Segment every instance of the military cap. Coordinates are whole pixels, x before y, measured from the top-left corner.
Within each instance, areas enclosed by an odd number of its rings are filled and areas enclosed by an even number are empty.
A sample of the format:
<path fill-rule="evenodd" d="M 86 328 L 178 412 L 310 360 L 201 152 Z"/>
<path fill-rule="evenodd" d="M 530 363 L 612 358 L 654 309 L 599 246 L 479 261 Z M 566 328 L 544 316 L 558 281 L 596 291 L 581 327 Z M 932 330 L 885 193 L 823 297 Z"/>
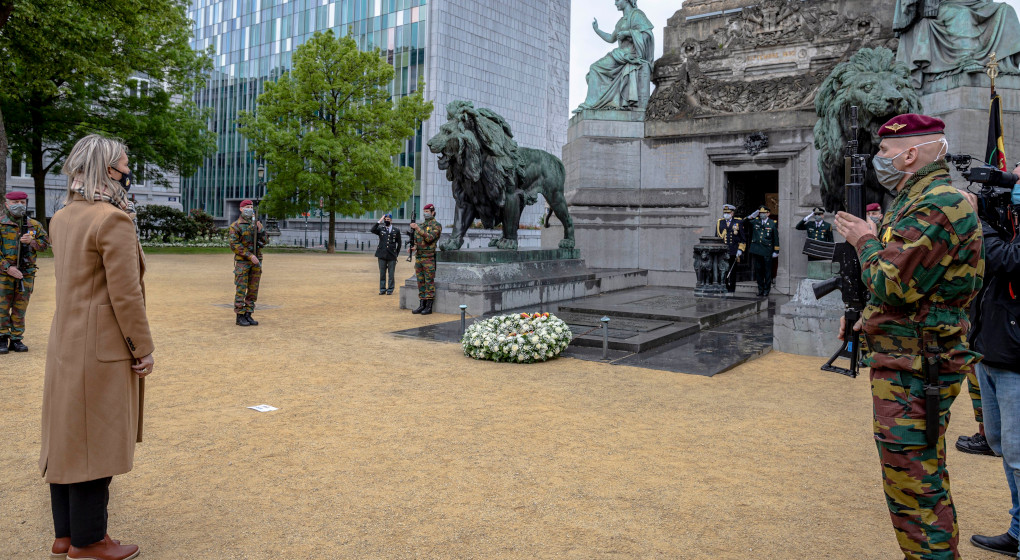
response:
<path fill-rule="evenodd" d="M 10 191 L 6 193 L 5 198 L 8 200 L 27 200 L 28 196 L 27 193 L 20 191 Z"/>
<path fill-rule="evenodd" d="M 897 138 L 938 134 L 944 134 L 945 124 L 941 119 L 918 114 L 909 113 L 894 117 L 885 123 L 879 130 L 879 136 L 883 138 Z"/>
<path fill-rule="evenodd" d="M 825 212 L 823 208 L 819 207 L 815 207 L 813 210 L 814 214 L 819 215 L 823 215 Z"/>
<path fill-rule="evenodd" d="M 867 205 L 866 210 L 868 212 L 877 211 L 881 211 L 881 207 L 879 203 L 871 203 Z"/>
<path fill-rule="evenodd" d="M 769 208 L 765 205 L 761 205 L 759 209 L 757 210 L 760 212 L 771 212 Z"/>
<path fill-rule="evenodd" d="M 391 218 L 392 220 L 392 214 L 388 213 L 387 213 L 382 217 L 387 218 Z"/>
<path fill-rule="evenodd" d="M 723 211 L 735 211 L 736 209 L 737 208 L 733 205 L 729 204 L 724 204 L 723 207 Z"/>
<path fill-rule="evenodd" d="M 433 204 L 429 203 L 430 204 L 426 204 L 423 209 L 426 210 L 434 210 L 435 209 Z"/>
<path fill-rule="evenodd" d="M 245 199 L 240 202 L 239 207 L 251 206 L 253 205 L 253 201 L 249 199 Z"/>

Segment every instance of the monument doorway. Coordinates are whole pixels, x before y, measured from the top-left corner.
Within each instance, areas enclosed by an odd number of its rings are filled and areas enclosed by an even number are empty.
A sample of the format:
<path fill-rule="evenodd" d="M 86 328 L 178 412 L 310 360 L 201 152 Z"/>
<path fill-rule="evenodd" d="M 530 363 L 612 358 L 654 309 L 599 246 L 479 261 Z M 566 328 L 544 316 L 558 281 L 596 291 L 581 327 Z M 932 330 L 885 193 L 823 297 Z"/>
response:
<path fill-rule="evenodd" d="M 777 170 L 761 170 L 757 171 L 726 172 L 726 203 L 736 206 L 736 217 L 745 217 L 757 210 L 763 203 L 770 209 L 772 219 L 779 221 L 779 196 L 778 192 L 779 174 Z"/>
<path fill-rule="evenodd" d="M 778 192 L 779 174 L 778 170 L 760 170 L 754 171 L 726 172 L 726 203 L 735 205 L 737 217 L 746 217 L 755 211 L 763 204 L 770 209 L 771 218 L 779 222 L 779 196 Z M 743 258 L 734 271 L 738 282 L 752 282 L 752 275 L 749 258 Z M 778 260 L 773 260 L 773 278 L 776 277 Z"/>

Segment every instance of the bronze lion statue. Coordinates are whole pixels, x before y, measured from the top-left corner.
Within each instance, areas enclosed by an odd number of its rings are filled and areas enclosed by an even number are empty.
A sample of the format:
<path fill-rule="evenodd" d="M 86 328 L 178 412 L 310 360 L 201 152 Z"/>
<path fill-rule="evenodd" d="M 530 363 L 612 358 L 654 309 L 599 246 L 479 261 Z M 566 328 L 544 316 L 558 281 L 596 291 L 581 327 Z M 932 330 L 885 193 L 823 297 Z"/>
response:
<path fill-rule="evenodd" d="M 819 120 L 814 127 L 814 144 L 819 153 L 818 157 L 823 203 L 828 211 L 844 209 L 844 156 L 851 128 L 850 106 L 859 107 L 859 153 L 874 157 L 881 139 L 878 135 L 879 127 L 889 119 L 899 114 L 921 111 L 919 96 L 910 85 L 910 70 L 905 64 L 897 63 L 895 53 L 887 48 L 864 48 L 852 55 L 850 59 L 837 65 L 822 84 L 815 99 L 815 107 Z M 886 191 L 877 181 L 872 167 L 868 164 L 865 182 L 866 202 L 880 202 L 886 208 Z"/>
<path fill-rule="evenodd" d="M 548 228 L 550 215 L 554 213 L 564 226 L 564 237 L 558 245 L 562 248 L 574 248 L 574 231 L 564 195 L 565 169 L 560 159 L 545 151 L 518 147 L 506 120 L 491 110 L 483 108 L 476 109 L 471 102 L 458 100 L 447 105 L 448 120 L 427 143 L 431 152 L 439 155 L 438 166 L 452 183 L 452 193 L 456 202 L 454 225 L 450 238 L 439 245 L 440 250 L 457 250 L 462 246 L 466 232 L 477 218 L 486 229 L 502 225 L 502 237 L 490 242 L 489 246 L 514 251 L 518 248 L 518 231 L 521 214 L 526 206 L 536 203 L 541 193 L 550 207 L 545 222 Z"/>

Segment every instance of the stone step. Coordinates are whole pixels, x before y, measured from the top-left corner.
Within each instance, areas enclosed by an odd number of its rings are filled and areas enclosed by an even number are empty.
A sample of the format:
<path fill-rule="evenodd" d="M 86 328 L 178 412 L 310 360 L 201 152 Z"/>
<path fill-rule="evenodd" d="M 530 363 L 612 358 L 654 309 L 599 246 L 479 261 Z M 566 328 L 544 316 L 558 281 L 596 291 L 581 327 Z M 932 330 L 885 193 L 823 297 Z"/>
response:
<path fill-rule="evenodd" d="M 705 329 L 733 320 L 755 314 L 768 308 L 768 300 L 735 297 L 729 298 L 710 299 L 684 295 L 661 295 L 638 301 L 613 303 L 603 303 L 597 298 L 589 298 L 559 306 L 559 313 L 569 312 L 579 314 L 629 318 L 680 323 L 693 323 Z"/>
<path fill-rule="evenodd" d="M 618 316 L 610 317 L 608 336 L 608 347 L 612 350 L 620 350 L 633 353 L 640 353 L 696 333 L 700 330 L 699 324 L 688 322 L 679 322 L 638 319 Z M 556 316 L 568 324 L 575 336 L 571 344 L 575 346 L 602 348 L 603 344 L 603 334 L 601 328 L 601 314 L 589 314 L 559 311 Z"/>

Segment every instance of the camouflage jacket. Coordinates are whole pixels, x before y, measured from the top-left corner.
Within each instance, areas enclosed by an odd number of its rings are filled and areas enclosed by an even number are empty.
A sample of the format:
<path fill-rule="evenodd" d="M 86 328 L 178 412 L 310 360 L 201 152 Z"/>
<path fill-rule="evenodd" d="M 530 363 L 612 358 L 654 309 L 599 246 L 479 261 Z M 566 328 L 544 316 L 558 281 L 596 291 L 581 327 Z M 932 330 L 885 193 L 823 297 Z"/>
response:
<path fill-rule="evenodd" d="M 16 266 L 20 244 L 23 254 L 30 266 L 26 270 L 18 269 L 25 273 L 31 275 L 37 270 L 36 261 L 38 251 L 44 250 L 51 245 L 47 234 L 41 223 L 34 219 L 29 218 L 30 232 L 34 231 L 34 240 L 26 246 L 20 243 L 21 231 L 20 220 L 15 220 L 5 211 L 0 213 L 0 256 L 0 272 L 5 273 L 9 267 Z"/>
<path fill-rule="evenodd" d="M 862 267 L 862 278 L 871 295 L 863 314 L 865 339 L 869 352 L 862 364 L 867 366 L 921 372 L 921 339 L 926 336 L 933 337 L 942 349 L 942 372 L 960 372 L 979 360 L 981 356 L 969 348 L 965 335 L 970 327 L 968 307 L 982 286 L 984 270 L 984 254 L 982 233 L 975 210 L 952 185 L 947 164 L 942 160 L 920 169 L 900 191 L 879 227 L 879 237 L 870 234 L 861 238 L 857 245 Z"/>
<path fill-rule="evenodd" d="M 414 243 L 416 254 L 422 256 L 434 254 L 437 243 L 441 235 L 442 227 L 436 219 L 430 217 L 420 224 L 421 231 L 416 231 L 412 230 Z"/>
<path fill-rule="evenodd" d="M 250 256 L 254 253 L 258 259 L 262 260 L 262 248 L 268 244 L 269 238 L 268 233 L 259 225 L 260 229 L 257 249 L 253 247 L 253 233 L 251 220 L 242 217 L 230 225 L 228 235 L 229 245 L 231 249 L 235 254 L 235 261 L 245 261 L 250 260 Z"/>

